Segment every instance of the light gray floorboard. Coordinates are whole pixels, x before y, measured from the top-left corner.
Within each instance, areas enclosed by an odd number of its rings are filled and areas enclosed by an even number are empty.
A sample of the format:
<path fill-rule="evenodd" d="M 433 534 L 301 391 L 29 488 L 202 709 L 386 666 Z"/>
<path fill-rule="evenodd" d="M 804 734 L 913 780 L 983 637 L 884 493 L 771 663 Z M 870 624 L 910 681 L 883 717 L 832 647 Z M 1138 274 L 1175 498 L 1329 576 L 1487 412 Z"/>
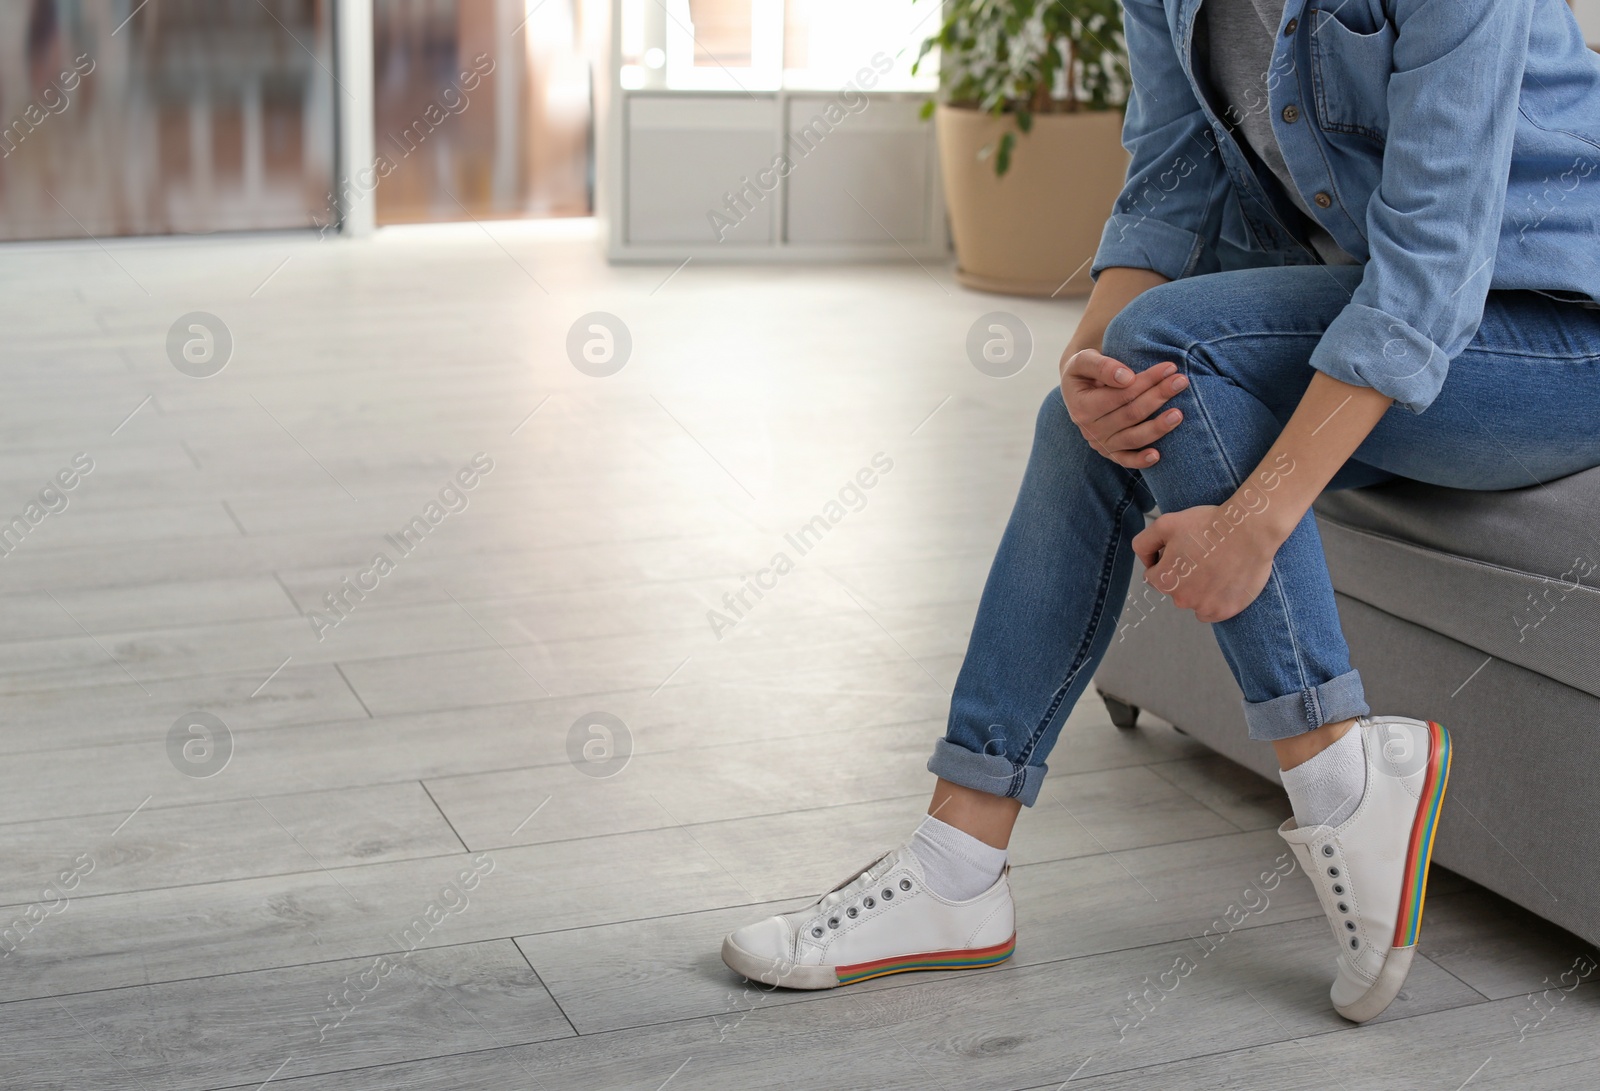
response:
<path fill-rule="evenodd" d="M 329 663 L 348 658 L 406 655 L 494 645 L 488 637 L 454 603 L 396 608 L 355 615 L 348 627 L 343 625 L 319 638 L 309 622 L 286 609 L 281 618 L 127 633 L 83 635 L 10 647 L 4 667 L 0 667 L 0 692 L 24 692 L 127 681 L 137 689 L 151 680 L 260 670 L 263 680 L 290 655 L 299 663 Z"/>
<path fill-rule="evenodd" d="M 229 974 L 5 1005 L 3 1019 L 15 1041 L 0 1057 L 0 1085 L 39 1091 L 88 1087 L 159 1088 L 186 1091 L 277 1075 L 282 1078 L 571 1036 L 572 1029 L 511 942 L 500 940 L 412 951 L 400 946 L 383 957 L 327 962 L 288 969 Z"/>
<path fill-rule="evenodd" d="M 1240 829 L 1275 829 L 1293 813 L 1281 784 L 1265 780 L 1257 774 L 1218 755 L 1209 756 L 1150 765 L 1151 772 L 1192 795 L 1209 808 Z"/>
<path fill-rule="evenodd" d="M 1341 1021 L 1325 1004 L 1331 940 L 1322 921 L 1304 921 L 1248 930 L 1193 970 L 1145 1021 L 1123 1034 L 1118 1028 L 1129 991 L 1194 946 L 1188 942 L 970 975 L 959 982 L 929 980 L 810 1002 L 765 1005 L 759 996 L 742 999 L 744 1009 L 710 1017 L 499 1050 L 456 1059 L 455 1086 L 490 1087 L 496 1079 L 578 1089 L 657 1086 L 687 1057 L 698 1087 L 719 1088 L 774 1086 L 821 1089 L 843 1086 L 1013 1088 L 1063 1082 L 1081 1067 L 1082 1074 L 1144 1066 L 1333 1030 Z M 1477 995 L 1431 965 L 1419 963 L 1403 1000 L 1382 1017 L 1388 1021 L 1458 1006 Z M 344 1073 L 340 1087 L 445 1087 L 446 1062 L 430 1061 L 373 1072 Z M 312 1079 L 303 1088 L 335 1086 Z"/>
<path fill-rule="evenodd" d="M 1530 1009 L 1519 997 L 1428 1014 L 1412 1019 L 1385 1022 L 1366 1028 L 1293 1039 L 1252 1049 L 1223 1051 L 1211 1056 L 1072 1082 L 1092 1091 L 1156 1087 L 1268 1087 L 1302 1091 L 1340 1086 L 1352 1091 L 1420 1091 L 1437 1088 L 1486 1088 L 1509 1091 L 1532 1087 L 1576 1091 L 1594 1086 L 1594 1066 L 1600 1059 L 1600 990 L 1586 984 L 1546 1008 Z M 1044 1091 L 1057 1085 L 1044 1083 L 1029 1091 Z"/>
<path fill-rule="evenodd" d="M 15 753 L 68 750 L 105 744 L 138 742 L 161 745 L 175 720 L 195 710 L 211 712 L 235 732 L 282 725 L 324 723 L 367 716 L 357 697 L 333 665 L 301 665 L 292 661 L 267 683 L 271 669 L 236 675 L 214 675 L 144 683 L 148 697 L 123 675 L 99 685 L 0 695 L 0 721 L 16 727 L 0 733 L 0 752 Z"/>
<path fill-rule="evenodd" d="M 68 616 L 96 634 L 152 627 L 171 627 L 290 616 L 297 612 L 278 581 L 269 574 L 246 578 L 188 581 L 54 592 L 55 604 L 47 596 L 28 596 L 45 601 L 38 607 L 53 606 L 64 621 Z"/>
<path fill-rule="evenodd" d="M 607 779 L 575 778 L 570 768 L 553 766 L 428 781 L 428 788 L 470 848 L 483 848 L 686 822 L 711 822 L 827 807 L 810 819 L 819 837 L 805 840 L 805 852 L 819 852 L 845 828 L 856 833 L 865 817 L 851 805 L 905 793 L 916 798 L 909 815 L 926 808 L 924 764 L 943 725 L 920 723 L 873 736 L 877 744 L 872 762 L 858 762 L 854 753 L 819 754 L 813 738 L 742 744 L 725 753 L 688 750 L 637 756 L 622 774 Z M 1056 819 L 1047 825 L 1037 820 L 1024 823 L 1013 842 L 1013 862 L 1091 853 L 1155 842 L 1234 831 L 1234 827 L 1141 766 L 1052 777 L 1051 791 L 1037 812 Z M 509 838 L 506 833 L 538 802 L 549 796 L 552 821 Z M 815 776 L 798 785 L 782 769 L 804 760 Z M 885 838 L 900 839 L 908 807 L 893 807 L 898 824 Z M 761 844 L 776 831 L 751 823 L 752 837 Z"/>
<path fill-rule="evenodd" d="M 720 643 L 707 625 L 662 637 L 646 634 L 544 644 L 523 639 L 497 647 L 481 629 L 477 631 L 487 648 L 381 658 L 352 655 L 343 658 L 352 684 L 375 714 L 431 707 L 459 707 L 544 696 L 658 686 L 683 665 L 687 680 L 718 681 L 768 680 L 792 670 L 802 648 L 808 670 L 843 669 L 865 657 L 921 663 L 928 688 L 948 692 L 953 672 L 931 657 L 958 657 L 966 636 L 936 621 L 903 623 L 890 635 L 878 620 L 858 609 L 843 613 L 799 618 L 786 623 L 769 615 L 753 614 Z"/>
<path fill-rule="evenodd" d="M 153 801 L 122 824 L 100 815 L 10 824 L 0 843 L 0 907 L 31 903 L 68 863 L 87 853 L 94 867 L 82 880 L 97 895 L 347 866 L 461 852 L 463 846 L 420 784 L 403 783 L 378 787 L 260 797 L 226 802 L 169 806 Z"/>
<path fill-rule="evenodd" d="M 140 892 L 97 894 L 93 873 L 84 878 L 72 897 L 16 938 L 0 985 L 0 1001 L 372 955 L 395 948 L 392 937 L 432 905 L 477 857 L 461 854 L 323 869 L 313 866 L 289 875 L 223 881 Z M 737 883 L 682 830 L 672 829 L 501 850 L 481 857 L 494 868 L 482 878 L 468 910 L 452 916 L 427 936 L 428 945 L 469 942 L 587 924 L 680 912 L 705 904 L 730 905 L 749 900 Z M 597 868 L 596 857 L 612 862 Z"/>
<path fill-rule="evenodd" d="M 1430 881 L 1430 899 L 1427 905 L 1427 952 L 1435 962 L 1489 998 L 1498 999 L 1534 994 L 1542 998 L 1547 989 L 1568 990 L 1577 980 L 1600 982 L 1600 953 L 1593 946 L 1564 931 L 1544 925 L 1533 914 L 1489 892 L 1458 880 L 1459 889 L 1448 897 L 1438 898 Z"/>
<path fill-rule="evenodd" d="M 570 729 L 598 706 L 591 697 L 465 710 L 293 726 L 235 734 L 230 764 L 211 777 L 187 776 L 168 756 L 166 723 L 142 741 L 18 755 L 0 768 L 0 822 L 122 811 L 118 819 L 151 795 L 168 803 L 247 798 L 254 795 L 361 786 L 477 772 L 498 767 L 552 766 L 576 783 L 579 777 L 567 752 Z M 888 795 L 908 790 L 902 778 L 912 775 L 931 746 L 931 729 L 926 724 L 840 728 L 804 736 L 838 743 L 833 760 L 845 768 L 844 744 L 851 735 L 896 744 L 884 761 L 861 767 L 856 779 L 876 783 Z M 737 728 L 713 735 L 678 720 L 679 728 L 663 727 L 657 744 L 647 696 L 640 692 L 630 700 L 606 701 L 599 706 L 615 708 L 631 729 L 636 755 L 693 745 L 703 757 L 687 763 L 703 770 L 700 777 L 716 777 L 712 750 L 747 745 L 749 733 Z M 54 783 L 43 775 L 61 767 L 75 768 L 83 779 Z M 805 738 L 790 736 L 787 746 L 801 748 Z"/>

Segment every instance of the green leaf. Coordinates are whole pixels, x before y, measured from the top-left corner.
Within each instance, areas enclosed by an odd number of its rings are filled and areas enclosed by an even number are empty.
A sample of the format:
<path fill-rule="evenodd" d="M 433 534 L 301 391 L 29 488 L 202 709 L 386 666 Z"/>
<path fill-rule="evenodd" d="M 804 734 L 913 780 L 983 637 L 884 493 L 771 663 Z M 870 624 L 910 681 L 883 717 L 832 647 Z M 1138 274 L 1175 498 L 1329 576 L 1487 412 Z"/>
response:
<path fill-rule="evenodd" d="M 937 47 L 939 74 L 938 102 L 981 110 L 997 117 L 1017 115 L 1017 131 L 1030 132 L 1035 111 L 1051 113 L 1082 109 L 1124 109 L 1130 82 L 1120 0 L 943 0 L 937 32 L 920 43 L 919 62 Z M 1007 153 L 1015 143 L 1014 135 L 1007 140 Z"/>
<path fill-rule="evenodd" d="M 997 176 L 1004 176 L 1009 170 L 1012 152 L 1015 145 L 1015 133 L 1007 132 L 1002 137 L 996 157 L 995 167 Z"/>

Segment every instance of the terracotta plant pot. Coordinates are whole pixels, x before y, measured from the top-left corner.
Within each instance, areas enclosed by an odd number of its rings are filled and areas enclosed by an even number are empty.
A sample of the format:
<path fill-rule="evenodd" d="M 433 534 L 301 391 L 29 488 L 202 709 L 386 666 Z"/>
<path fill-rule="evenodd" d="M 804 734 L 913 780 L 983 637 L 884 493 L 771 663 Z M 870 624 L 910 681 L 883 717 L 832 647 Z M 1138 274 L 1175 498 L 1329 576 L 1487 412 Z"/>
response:
<path fill-rule="evenodd" d="M 976 110 L 939 105 L 935 112 L 941 169 L 958 264 L 957 279 L 968 288 L 1005 294 L 1060 297 L 1086 294 L 1092 286 L 1088 267 L 1127 172 L 1128 157 L 1120 144 L 1121 110 L 1035 115 L 1031 132 L 1018 134 L 1007 174 L 997 178 L 993 160 L 1003 133 L 1016 130 L 1012 117 L 996 118 Z"/>

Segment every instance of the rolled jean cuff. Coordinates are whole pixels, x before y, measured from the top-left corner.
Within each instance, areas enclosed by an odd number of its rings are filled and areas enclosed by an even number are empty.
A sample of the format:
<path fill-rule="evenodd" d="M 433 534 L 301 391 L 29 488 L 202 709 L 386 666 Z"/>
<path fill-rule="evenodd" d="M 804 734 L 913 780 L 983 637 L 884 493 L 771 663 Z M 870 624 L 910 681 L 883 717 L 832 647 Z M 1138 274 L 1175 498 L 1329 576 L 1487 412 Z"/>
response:
<path fill-rule="evenodd" d="M 1327 724 L 1370 714 L 1359 673 L 1353 669 L 1320 685 L 1261 702 L 1242 702 L 1250 739 L 1272 741 L 1290 738 Z"/>
<path fill-rule="evenodd" d="M 1003 755 L 978 753 L 943 738 L 936 741 L 935 749 L 927 764 L 928 770 L 943 779 L 959 785 L 1005 798 L 1018 798 L 1023 805 L 1031 807 L 1035 802 L 1047 770 L 1047 765 L 1019 765 Z"/>

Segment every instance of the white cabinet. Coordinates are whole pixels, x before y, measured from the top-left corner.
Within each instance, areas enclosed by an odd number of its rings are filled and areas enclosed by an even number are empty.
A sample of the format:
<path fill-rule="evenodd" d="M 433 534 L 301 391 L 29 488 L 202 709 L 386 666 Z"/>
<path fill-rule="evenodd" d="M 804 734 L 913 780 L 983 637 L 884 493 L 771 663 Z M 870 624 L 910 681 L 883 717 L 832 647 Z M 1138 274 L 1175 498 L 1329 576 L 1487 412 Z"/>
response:
<path fill-rule="evenodd" d="M 785 240 L 793 244 L 875 246 L 887 245 L 925 246 L 936 239 L 943 209 L 934 205 L 937 166 L 930 122 L 919 119 L 920 98 L 863 95 L 850 101 L 855 107 L 837 125 L 829 124 L 827 108 L 835 99 L 796 95 L 788 98 L 786 150 L 794 164 L 789 175 Z"/>
<path fill-rule="evenodd" d="M 777 103 L 770 97 L 675 95 L 629 95 L 625 102 L 627 118 L 626 167 L 626 243 L 631 244 L 684 244 L 721 247 L 771 246 L 776 236 L 778 194 L 775 185 L 763 190 L 760 180 L 778 156 Z"/>
<path fill-rule="evenodd" d="M 588 0 L 610 8 L 607 56 L 595 78 L 597 137 L 596 209 L 605 229 L 607 254 L 613 261 L 760 260 L 944 260 L 950 248 L 932 123 L 917 116 L 938 82 L 932 59 L 918 74 L 910 71 L 924 37 L 937 30 L 937 8 L 896 0 L 886 5 L 861 5 L 859 0 Z"/>
<path fill-rule="evenodd" d="M 924 95 L 904 92 L 864 92 L 851 88 L 836 94 L 815 91 L 697 92 L 616 89 L 619 101 L 612 116 L 623 131 L 606 145 L 613 159 L 609 169 L 602 160 L 601 206 L 608 229 L 608 255 L 614 260 L 868 260 L 943 259 L 949 248 L 932 123 L 918 117 Z"/>

